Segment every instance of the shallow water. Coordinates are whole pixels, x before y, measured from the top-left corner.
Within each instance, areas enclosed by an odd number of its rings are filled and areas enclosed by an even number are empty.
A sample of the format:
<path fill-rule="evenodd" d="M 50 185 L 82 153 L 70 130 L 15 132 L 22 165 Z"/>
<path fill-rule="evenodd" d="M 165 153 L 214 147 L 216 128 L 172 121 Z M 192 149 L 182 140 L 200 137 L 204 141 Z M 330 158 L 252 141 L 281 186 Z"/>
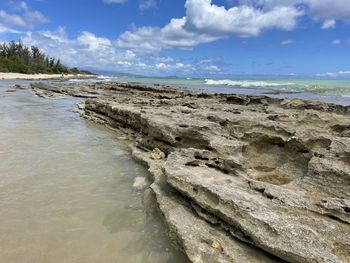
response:
<path fill-rule="evenodd" d="M 0 262 L 54 263 L 59 262 L 71 263 L 108 262 L 185 262 L 183 256 L 172 249 L 165 233 L 165 228 L 157 216 L 146 218 L 141 195 L 132 190 L 133 179 L 138 176 L 146 176 L 146 170 L 132 160 L 125 142 L 118 141 L 113 132 L 92 123 L 85 121 L 72 111 L 77 100 L 73 99 L 43 99 L 36 97 L 28 90 L 19 90 L 15 92 L 6 92 L 14 83 L 27 84 L 23 81 L 0 81 L 0 239 Z"/>

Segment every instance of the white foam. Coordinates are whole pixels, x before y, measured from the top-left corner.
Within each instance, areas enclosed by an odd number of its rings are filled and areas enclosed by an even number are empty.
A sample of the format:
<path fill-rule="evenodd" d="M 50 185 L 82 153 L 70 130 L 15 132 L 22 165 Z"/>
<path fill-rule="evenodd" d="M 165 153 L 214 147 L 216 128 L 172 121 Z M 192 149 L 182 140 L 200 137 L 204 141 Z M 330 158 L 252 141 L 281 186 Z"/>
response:
<path fill-rule="evenodd" d="M 294 83 L 276 83 L 261 81 L 248 81 L 242 80 L 243 81 L 228 80 L 226 79 L 222 80 L 218 80 L 206 79 L 205 82 L 206 85 L 213 85 L 232 86 L 241 87 L 245 88 L 250 87 L 270 87 L 287 86 L 294 85 Z"/>

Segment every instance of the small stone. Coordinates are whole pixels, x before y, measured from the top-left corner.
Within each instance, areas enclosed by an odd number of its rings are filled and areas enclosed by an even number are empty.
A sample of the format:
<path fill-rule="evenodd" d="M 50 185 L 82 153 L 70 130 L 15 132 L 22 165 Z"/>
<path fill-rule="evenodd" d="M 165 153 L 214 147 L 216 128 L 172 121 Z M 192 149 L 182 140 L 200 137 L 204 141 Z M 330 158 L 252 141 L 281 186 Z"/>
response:
<path fill-rule="evenodd" d="M 151 159 L 158 160 L 165 159 L 166 156 L 165 153 L 160 150 L 161 149 L 155 148 L 151 154 Z"/>
<path fill-rule="evenodd" d="M 148 187 L 148 183 L 146 178 L 144 177 L 137 177 L 134 179 L 133 188 L 133 189 L 137 191 L 141 191 L 147 188 Z"/>

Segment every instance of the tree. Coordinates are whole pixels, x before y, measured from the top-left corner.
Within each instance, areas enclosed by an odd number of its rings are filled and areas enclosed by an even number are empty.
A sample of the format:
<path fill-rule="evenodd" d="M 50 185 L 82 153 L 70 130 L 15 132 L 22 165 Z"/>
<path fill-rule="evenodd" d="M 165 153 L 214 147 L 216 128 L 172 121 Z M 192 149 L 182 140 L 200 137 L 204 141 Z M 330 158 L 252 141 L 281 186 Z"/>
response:
<path fill-rule="evenodd" d="M 25 46 L 20 42 L 12 41 L 8 43 L 4 43 L 0 44 L 0 72 L 7 72 L 30 73 L 61 73 L 84 74 L 92 74 L 91 72 L 85 71 L 81 71 L 76 68 L 70 69 L 61 63 L 60 59 L 55 59 L 54 57 L 50 57 L 45 54 L 36 46 L 32 46 L 29 48 Z"/>

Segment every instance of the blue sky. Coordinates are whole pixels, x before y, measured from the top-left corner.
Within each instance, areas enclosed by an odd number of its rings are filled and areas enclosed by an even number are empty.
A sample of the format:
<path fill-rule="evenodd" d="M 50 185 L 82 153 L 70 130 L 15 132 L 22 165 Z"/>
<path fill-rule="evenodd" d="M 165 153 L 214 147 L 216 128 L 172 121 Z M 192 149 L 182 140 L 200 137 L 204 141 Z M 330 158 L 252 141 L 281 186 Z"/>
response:
<path fill-rule="evenodd" d="M 33 0 L 23 1 L 9 0 L 0 0 L 0 41 L 20 40 L 27 45 L 36 45 L 52 56 L 59 57 L 66 64 L 83 68 L 151 75 L 203 76 L 266 75 L 312 76 L 316 77 L 345 78 L 350 77 L 350 6 L 348 0 L 155 0 Z"/>

